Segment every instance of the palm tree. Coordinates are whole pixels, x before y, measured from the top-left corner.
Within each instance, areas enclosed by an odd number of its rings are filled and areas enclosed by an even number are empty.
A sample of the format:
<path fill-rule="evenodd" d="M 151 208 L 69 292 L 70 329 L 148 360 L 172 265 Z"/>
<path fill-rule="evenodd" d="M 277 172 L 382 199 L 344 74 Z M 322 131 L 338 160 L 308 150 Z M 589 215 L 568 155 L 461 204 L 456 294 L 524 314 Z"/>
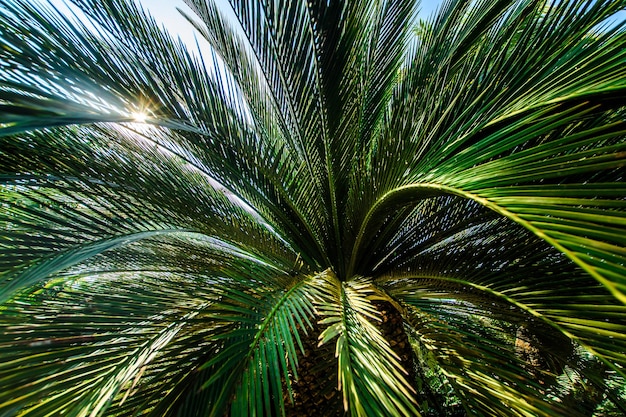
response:
<path fill-rule="evenodd" d="M 307 406 L 310 415 L 460 415 L 545 416 L 620 415 L 626 411 L 626 184 L 624 180 L 626 153 L 626 33 L 623 22 L 609 19 L 626 6 L 625 0 L 447 0 L 434 17 L 417 25 L 415 0 L 341 1 L 230 1 L 236 20 L 208 0 L 185 0 L 194 15 L 185 15 L 212 47 L 202 55 L 172 37 L 131 0 L 72 0 L 77 18 L 31 0 L 0 0 L 1 273 L 0 280 L 0 416 L 230 416 L 298 414 Z M 306 389 L 313 392 L 313 402 L 303 400 Z"/>

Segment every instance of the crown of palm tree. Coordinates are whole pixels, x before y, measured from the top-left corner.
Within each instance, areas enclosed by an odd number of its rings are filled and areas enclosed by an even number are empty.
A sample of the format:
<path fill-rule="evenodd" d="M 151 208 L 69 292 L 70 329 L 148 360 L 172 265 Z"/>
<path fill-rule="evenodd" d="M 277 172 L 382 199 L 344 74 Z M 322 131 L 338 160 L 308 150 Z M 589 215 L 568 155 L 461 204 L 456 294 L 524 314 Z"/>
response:
<path fill-rule="evenodd" d="M 231 20 L 211 1 L 185 0 L 195 15 L 186 17 L 212 46 L 202 57 L 166 33 L 147 13 L 130 0 L 71 0 L 87 16 L 81 21 L 29 0 L 0 0 L 0 327 L 0 414 L 4 416 L 164 416 L 281 415 L 299 393 L 293 388 L 311 347 L 319 350 L 318 375 L 332 375 L 311 415 L 400 416 L 451 412 L 450 401 L 458 401 L 470 415 L 536 416 L 626 412 L 624 381 L 626 361 L 626 186 L 623 180 L 626 155 L 626 34 L 623 23 L 608 25 L 606 20 L 626 6 L 626 1 L 448 0 L 431 20 L 416 22 L 417 1 L 230 1 L 237 20 Z M 388 311 L 399 315 L 414 356 L 402 360 L 379 325 Z"/>

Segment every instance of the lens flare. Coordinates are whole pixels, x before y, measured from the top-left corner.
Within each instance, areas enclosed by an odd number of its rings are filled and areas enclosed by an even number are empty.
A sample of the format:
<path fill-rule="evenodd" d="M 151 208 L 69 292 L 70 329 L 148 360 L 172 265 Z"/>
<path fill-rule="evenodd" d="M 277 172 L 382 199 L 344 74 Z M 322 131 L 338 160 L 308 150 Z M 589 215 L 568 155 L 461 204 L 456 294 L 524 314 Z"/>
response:
<path fill-rule="evenodd" d="M 131 115 L 131 116 L 135 122 L 140 123 L 145 123 L 148 117 L 148 115 L 144 112 L 133 112 Z"/>

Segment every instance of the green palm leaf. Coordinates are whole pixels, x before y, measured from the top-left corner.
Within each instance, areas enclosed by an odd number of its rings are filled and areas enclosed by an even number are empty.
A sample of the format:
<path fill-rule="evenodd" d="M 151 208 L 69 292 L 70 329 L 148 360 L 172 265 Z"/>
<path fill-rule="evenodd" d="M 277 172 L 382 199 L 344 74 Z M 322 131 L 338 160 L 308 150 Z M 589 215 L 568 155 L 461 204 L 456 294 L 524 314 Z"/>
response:
<path fill-rule="evenodd" d="M 126 0 L 71 0 L 74 16 L 64 15 L 47 2 L 0 1 L 0 415 L 151 416 L 295 415 L 305 411 L 333 415 L 499 415 L 503 416 L 620 415 L 626 412 L 626 325 L 625 154 L 626 36 L 623 19 L 608 23 L 626 7 L 626 1 L 447 0 L 433 17 L 417 22 L 418 3 L 411 0 L 351 1 L 230 1 L 234 19 L 214 1 L 185 0 L 192 13 L 180 11 L 211 47 L 203 53 L 170 36 L 139 4 Z"/>
<path fill-rule="evenodd" d="M 418 413 L 411 401 L 411 387 L 402 373 L 398 358 L 380 332 L 372 323 L 381 320 L 370 300 L 374 293 L 369 283 L 356 280 L 347 285 L 341 284 L 332 273 L 328 272 L 319 277 L 319 285 L 322 292 L 318 307 L 322 316 L 326 316 L 320 323 L 329 325 L 320 336 L 320 346 L 337 337 L 336 356 L 338 360 L 338 384 L 343 393 L 344 407 L 355 415 L 371 415 L 379 410 L 386 410 L 385 414 L 398 416 Z"/>

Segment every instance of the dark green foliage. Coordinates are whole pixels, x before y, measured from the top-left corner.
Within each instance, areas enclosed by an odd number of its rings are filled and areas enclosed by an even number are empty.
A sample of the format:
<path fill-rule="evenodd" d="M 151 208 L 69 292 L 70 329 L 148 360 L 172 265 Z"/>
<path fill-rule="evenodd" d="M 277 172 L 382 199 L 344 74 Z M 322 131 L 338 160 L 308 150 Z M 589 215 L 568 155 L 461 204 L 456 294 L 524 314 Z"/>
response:
<path fill-rule="evenodd" d="M 25 0 L 0 0 L 0 416 L 269 416 L 300 412 L 301 372 L 324 376 L 311 384 L 326 401 L 310 412 L 328 415 L 616 416 L 626 414 L 626 184 L 623 177 L 626 158 L 626 34 L 623 21 L 607 22 L 626 5 L 625 0 L 447 0 L 433 17 L 418 22 L 414 0 L 346 1 L 230 1 L 237 20 L 232 20 L 211 1 L 185 0 L 193 13 L 185 15 L 211 47 L 203 54 L 174 39 L 137 5 L 129 0 L 71 0 L 80 19 L 61 14 L 49 5 Z M 411 348 L 412 358 L 404 357 L 397 343 Z"/>

